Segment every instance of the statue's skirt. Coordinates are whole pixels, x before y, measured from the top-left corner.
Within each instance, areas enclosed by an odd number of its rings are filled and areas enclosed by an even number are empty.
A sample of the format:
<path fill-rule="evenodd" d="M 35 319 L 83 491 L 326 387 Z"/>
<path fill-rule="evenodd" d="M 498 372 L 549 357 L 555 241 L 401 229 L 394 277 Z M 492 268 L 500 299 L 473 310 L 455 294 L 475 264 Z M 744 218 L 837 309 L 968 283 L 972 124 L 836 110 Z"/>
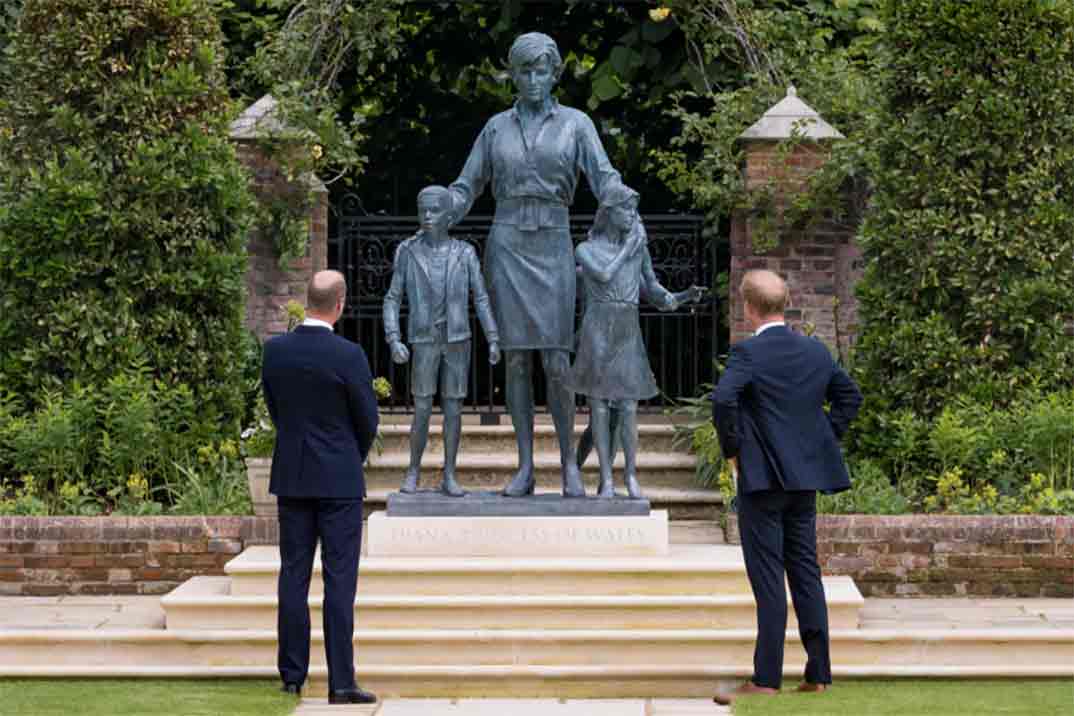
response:
<path fill-rule="evenodd" d="M 655 397 L 659 392 L 648 359 L 640 328 L 638 306 L 631 302 L 587 302 L 580 332 L 577 353 L 567 381 L 568 388 L 591 398 L 610 400 L 641 400 Z"/>
<path fill-rule="evenodd" d="M 573 243 L 567 226 L 522 231 L 515 224 L 493 223 L 484 255 L 484 273 L 500 337 L 501 348 L 506 350 L 551 349 L 573 350 L 576 279 Z"/>

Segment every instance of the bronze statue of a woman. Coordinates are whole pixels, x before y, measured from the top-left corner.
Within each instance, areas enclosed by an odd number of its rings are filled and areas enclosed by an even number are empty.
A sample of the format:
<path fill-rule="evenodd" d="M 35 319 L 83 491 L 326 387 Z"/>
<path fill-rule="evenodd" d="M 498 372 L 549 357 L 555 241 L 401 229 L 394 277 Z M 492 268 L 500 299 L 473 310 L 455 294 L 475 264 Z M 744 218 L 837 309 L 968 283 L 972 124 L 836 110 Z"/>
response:
<path fill-rule="evenodd" d="M 506 361 L 506 400 L 518 441 L 519 469 L 503 492 L 510 497 L 532 494 L 535 486 L 533 454 L 534 427 L 532 352 L 539 351 L 548 386 L 548 401 L 560 447 L 563 496 L 580 497 L 585 495 L 572 438 L 575 416 L 574 395 L 566 383 L 574 341 L 576 274 L 568 211 L 582 172 L 598 198 L 609 183 L 621 181 L 618 173 L 611 165 L 592 121 L 581 111 L 560 105 L 550 94 L 562 70 L 562 60 L 554 40 L 539 32 L 518 36 L 507 57 L 519 99 L 513 107 L 492 117 L 481 131 L 458 178 L 450 185 L 455 219 L 460 221 L 490 182 L 496 203 L 495 219 L 486 246 L 484 271 Z"/>

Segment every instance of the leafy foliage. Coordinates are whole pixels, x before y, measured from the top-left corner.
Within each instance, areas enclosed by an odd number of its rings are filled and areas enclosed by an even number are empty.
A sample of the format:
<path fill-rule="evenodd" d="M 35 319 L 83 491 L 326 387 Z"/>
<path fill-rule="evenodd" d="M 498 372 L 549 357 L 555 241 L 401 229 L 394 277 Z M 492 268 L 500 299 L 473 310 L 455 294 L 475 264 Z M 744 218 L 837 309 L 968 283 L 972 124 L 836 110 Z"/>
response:
<path fill-rule="evenodd" d="M 690 44 L 692 64 L 703 79 L 702 88 L 676 92 L 670 114 L 681 123 L 681 132 L 666 146 L 651 151 L 661 177 L 674 191 L 708 213 L 713 226 L 734 211 L 743 210 L 753 214 L 755 250 L 763 253 L 778 243 L 777 226 L 809 221 L 819 216 L 850 226 L 856 225 L 870 191 L 867 173 L 876 97 L 875 48 L 883 26 L 877 14 L 878 0 L 785 3 L 773 0 L 680 0 L 669 3 Z M 830 151 L 829 160 L 798 196 L 781 195 L 775 181 L 747 188 L 741 169 L 745 159 L 745 147 L 738 139 L 740 134 L 783 97 L 790 85 L 829 122 L 848 136 L 825 151 Z M 778 147 L 785 154 L 803 143 L 794 136 Z"/>
<path fill-rule="evenodd" d="M 149 0 L 137 3 L 89 0 L 29 0 L 9 39 L 0 67 L 0 244 L 0 345 L 0 391 L 20 396 L 14 427 L 12 442 L 0 450 L 9 475 L 34 474 L 38 483 L 58 492 L 66 482 L 80 483 L 107 508 L 115 507 L 134 474 L 154 491 L 195 444 L 237 433 L 243 410 L 241 352 L 246 230 L 253 208 L 246 178 L 226 137 L 227 91 L 219 29 L 209 0 Z"/>
<path fill-rule="evenodd" d="M 1074 384 L 1074 342 L 1067 330 L 1074 308 L 1074 114 L 1074 5 L 1033 0 L 902 0 L 886 4 L 884 88 L 873 172 L 876 190 L 860 239 L 868 268 L 859 289 L 864 330 L 856 354 L 857 372 L 868 399 L 861 448 L 869 454 L 882 454 L 884 435 L 904 408 L 928 420 L 962 397 L 988 412 L 1027 396 L 1067 390 Z"/>
<path fill-rule="evenodd" d="M 191 388 L 183 384 L 172 386 L 151 377 L 146 366 L 136 366 L 131 370 L 118 372 L 102 385 L 84 385 L 76 382 L 63 391 L 47 391 L 37 409 L 26 411 L 11 396 L 0 402 L 0 475 L 11 476 L 0 482 L 0 499 L 17 502 L 22 495 L 39 499 L 46 512 L 56 514 L 96 514 L 100 513 L 149 514 L 163 510 L 165 505 L 184 499 L 181 487 L 192 470 L 204 481 L 227 483 L 244 478 L 234 440 L 220 439 L 217 425 L 194 421 L 200 402 Z M 206 450 L 228 459 L 206 459 Z M 22 509 L 8 504 L 8 510 Z"/>
<path fill-rule="evenodd" d="M 537 27 L 558 40 L 565 65 L 556 93 L 563 103 L 588 110 L 599 126 L 614 164 L 647 200 L 665 210 L 676 200 L 649 172 L 649 149 L 665 145 L 675 133 L 675 121 L 663 114 L 667 96 L 672 90 L 700 86 L 700 76 L 688 62 L 682 30 L 672 17 L 656 22 L 642 3 L 535 3 L 512 0 L 501 3 L 412 3 L 395 0 L 307 0 L 276 5 L 290 7 L 290 14 L 249 63 L 259 88 L 281 98 L 289 124 L 310 132 L 325 151 L 314 167 L 327 182 L 342 176 L 334 191 L 351 181 L 358 186 L 366 210 L 405 213 L 422 185 L 447 181 L 455 174 L 484 121 L 515 101 L 506 66 L 507 51 L 516 34 Z M 591 198 L 582 190 L 579 205 L 590 208 Z M 375 176 L 364 176 L 366 165 L 379 168 Z"/>

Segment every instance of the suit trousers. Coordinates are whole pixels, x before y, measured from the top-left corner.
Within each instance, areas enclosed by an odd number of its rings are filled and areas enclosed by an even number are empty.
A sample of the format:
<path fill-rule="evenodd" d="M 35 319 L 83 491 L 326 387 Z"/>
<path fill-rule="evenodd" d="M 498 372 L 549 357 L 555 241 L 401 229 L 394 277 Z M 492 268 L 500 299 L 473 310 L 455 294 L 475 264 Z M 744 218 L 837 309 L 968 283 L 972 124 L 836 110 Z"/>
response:
<path fill-rule="evenodd" d="M 310 615 L 308 601 L 313 562 L 318 539 L 321 544 L 322 577 L 324 582 L 323 627 L 330 691 L 355 689 L 353 644 L 354 612 L 362 529 L 363 503 L 361 499 L 278 498 L 281 566 L 278 584 L 278 669 L 284 683 L 303 684 L 308 676 L 310 656 Z"/>
<path fill-rule="evenodd" d="M 738 495 L 737 499 L 739 528 L 747 572 L 756 601 L 758 632 L 755 649 L 753 682 L 757 685 L 777 689 L 781 687 L 787 616 L 785 573 L 799 627 L 799 634 L 807 655 L 804 680 L 819 684 L 831 684 L 828 613 L 816 551 L 816 491 L 785 491 L 778 489 Z"/>

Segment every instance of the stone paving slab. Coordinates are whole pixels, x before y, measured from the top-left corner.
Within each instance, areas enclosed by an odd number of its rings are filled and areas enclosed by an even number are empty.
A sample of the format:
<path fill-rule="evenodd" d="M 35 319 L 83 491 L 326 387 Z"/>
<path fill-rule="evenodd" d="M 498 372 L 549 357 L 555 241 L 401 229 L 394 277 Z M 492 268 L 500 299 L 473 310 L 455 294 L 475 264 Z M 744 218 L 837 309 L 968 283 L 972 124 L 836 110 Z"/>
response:
<path fill-rule="evenodd" d="M 65 596 L 52 597 L 0 597 L 0 629 L 163 629 L 165 625 L 165 615 L 158 596 Z"/>
<path fill-rule="evenodd" d="M 710 699 L 618 699 L 612 700 L 576 699 L 390 699 L 372 706 L 336 706 L 327 704 L 327 699 L 303 699 L 294 716 L 545 716 L 698 716 L 702 714 L 713 716 L 731 716 L 730 708 L 715 705 Z"/>
<path fill-rule="evenodd" d="M 703 714 L 710 716 L 729 716 L 733 713 L 729 707 L 716 705 L 711 699 L 651 699 L 648 704 L 648 716 L 699 716 Z"/>
<path fill-rule="evenodd" d="M 917 628 L 940 629 L 1018 628 L 1069 629 L 1074 623 L 1074 599 L 984 599 L 962 598 L 926 599 L 871 599 L 866 599 L 861 612 L 862 629 Z M 132 629 L 165 628 L 165 616 L 158 596 L 80 596 L 28 597 L 0 597 L 0 629 Z"/>
<path fill-rule="evenodd" d="M 1068 629 L 1074 619 L 1074 599 L 998 599 L 945 598 L 941 599 L 867 599 L 860 613 L 862 629 L 906 628 L 951 629 L 978 628 L 1021 628 Z"/>

